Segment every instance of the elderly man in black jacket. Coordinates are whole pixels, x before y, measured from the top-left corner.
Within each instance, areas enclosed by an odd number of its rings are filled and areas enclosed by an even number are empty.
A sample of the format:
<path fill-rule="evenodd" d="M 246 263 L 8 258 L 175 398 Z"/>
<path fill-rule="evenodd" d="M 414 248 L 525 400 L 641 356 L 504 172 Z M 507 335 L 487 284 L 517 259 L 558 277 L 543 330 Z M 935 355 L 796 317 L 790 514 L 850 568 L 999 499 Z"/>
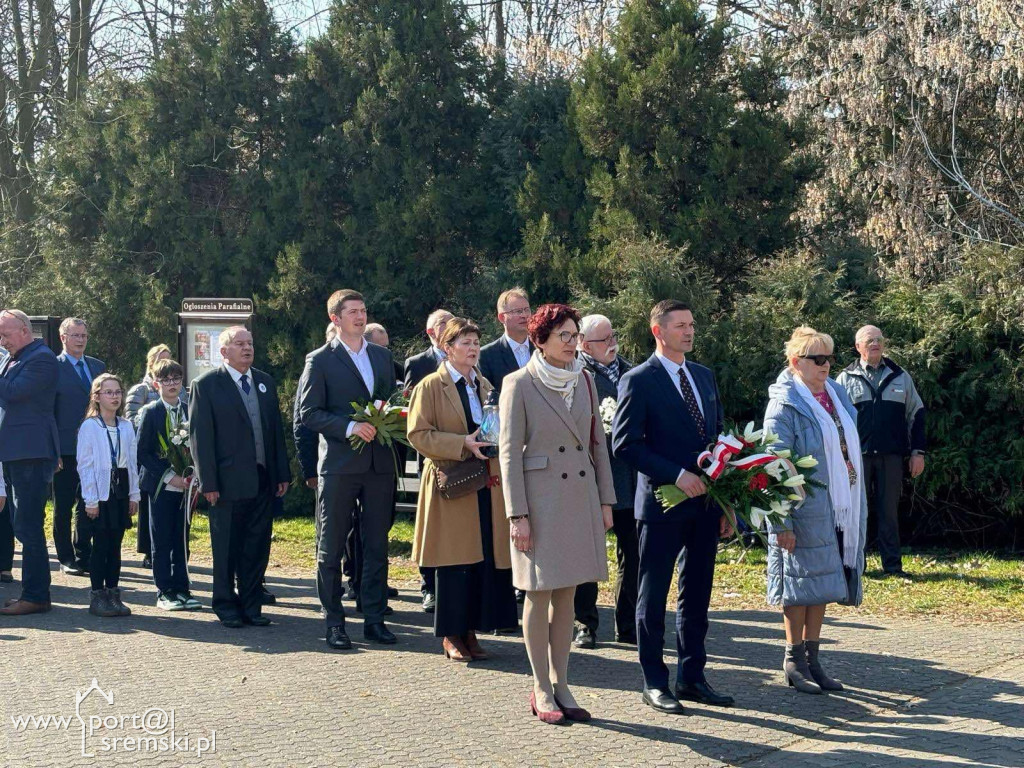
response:
<path fill-rule="evenodd" d="M 636 644 L 636 609 L 639 557 L 634 506 L 636 487 L 636 471 L 620 459 L 612 458 L 611 465 L 617 501 L 613 508 L 613 527 L 616 537 L 617 575 L 615 594 L 615 638 L 617 642 Z M 604 405 L 607 400 L 617 401 L 619 380 L 632 366 L 618 354 L 618 338 L 610 320 L 602 315 L 594 314 L 581 318 L 579 348 L 581 358 L 594 377 L 599 402 Z M 580 648 L 595 648 L 599 620 L 597 608 L 598 584 L 592 582 L 577 586 L 574 603 L 576 626 L 574 645 Z M 610 421 L 605 431 L 610 454 Z"/>
<path fill-rule="evenodd" d="M 213 561 L 213 608 L 223 625 L 234 628 L 246 624 L 264 627 L 272 622 L 262 615 L 262 585 L 270 553 L 274 496 L 284 496 L 289 486 L 290 472 L 276 386 L 271 376 L 252 367 L 254 351 L 252 334 L 241 325 L 224 330 L 218 339 L 225 364 L 200 376 L 192 385 L 189 412 L 192 451 L 202 491 L 211 508 L 209 515 Z M 233 590 L 237 579 L 238 593 Z"/>

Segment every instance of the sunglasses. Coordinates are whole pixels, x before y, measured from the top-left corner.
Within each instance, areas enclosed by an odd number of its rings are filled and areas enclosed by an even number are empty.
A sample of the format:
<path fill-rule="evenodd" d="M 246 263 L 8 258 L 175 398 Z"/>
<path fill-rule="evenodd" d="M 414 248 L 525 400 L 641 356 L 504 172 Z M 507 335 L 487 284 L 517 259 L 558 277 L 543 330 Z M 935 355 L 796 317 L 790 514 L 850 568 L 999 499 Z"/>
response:
<path fill-rule="evenodd" d="M 801 359 L 811 360 L 816 366 L 822 367 L 828 364 L 835 364 L 835 355 L 801 355 Z"/>

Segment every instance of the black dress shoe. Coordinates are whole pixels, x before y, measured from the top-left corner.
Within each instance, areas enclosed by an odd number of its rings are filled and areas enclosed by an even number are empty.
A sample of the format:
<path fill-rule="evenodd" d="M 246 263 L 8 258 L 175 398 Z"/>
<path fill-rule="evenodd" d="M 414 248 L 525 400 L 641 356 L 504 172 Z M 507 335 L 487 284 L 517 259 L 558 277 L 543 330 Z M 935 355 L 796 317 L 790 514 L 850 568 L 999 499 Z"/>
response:
<path fill-rule="evenodd" d="M 76 563 L 61 563 L 60 568 L 61 572 L 66 575 L 81 576 L 85 575 L 85 571 L 79 567 Z"/>
<path fill-rule="evenodd" d="M 391 606 L 386 606 L 381 615 L 388 616 L 393 615 L 394 611 Z M 363 611 L 361 603 L 357 603 L 356 608 L 356 613 L 363 613 Z"/>
<path fill-rule="evenodd" d="M 347 600 L 358 600 L 358 594 L 356 590 L 350 585 L 345 590 L 342 596 L 342 599 Z"/>
<path fill-rule="evenodd" d="M 254 617 L 247 617 L 243 619 L 243 623 L 254 626 L 268 626 L 272 624 L 272 620 L 267 617 L 261 615 Z"/>
<path fill-rule="evenodd" d="M 685 714 L 684 708 L 673 696 L 671 692 L 666 689 L 644 688 L 642 698 L 643 702 L 655 709 L 664 713 L 680 715 Z"/>
<path fill-rule="evenodd" d="M 675 686 L 675 694 L 677 698 L 694 701 L 708 705 L 726 707 L 734 705 L 733 697 L 716 692 L 707 681 L 700 681 L 695 683 L 689 683 Z"/>
<path fill-rule="evenodd" d="M 631 645 L 637 645 L 637 638 L 635 634 L 617 634 L 615 640 L 619 643 Z"/>
<path fill-rule="evenodd" d="M 574 638 L 572 642 L 573 646 L 582 649 L 592 649 L 596 648 L 596 640 L 593 632 L 587 626 L 581 626 L 576 629 Z"/>
<path fill-rule="evenodd" d="M 335 626 L 327 628 L 326 638 L 326 642 L 329 647 L 336 650 L 347 650 L 352 648 L 352 644 L 350 639 L 345 631 L 344 627 Z"/>
<path fill-rule="evenodd" d="M 434 613 L 436 606 L 436 597 L 434 593 L 424 592 L 422 600 L 422 609 L 427 613 Z"/>
<path fill-rule="evenodd" d="M 399 596 L 399 592 L 397 588 L 391 587 L 389 586 L 387 589 L 387 596 L 390 598 L 395 598 Z"/>
<path fill-rule="evenodd" d="M 151 559 L 149 555 L 145 555 L 142 561 L 142 567 L 149 569 L 153 568 L 152 567 L 152 563 Z"/>
<path fill-rule="evenodd" d="M 516 602 L 519 604 L 523 604 L 525 600 L 525 591 L 517 589 L 515 591 Z"/>
<path fill-rule="evenodd" d="M 375 643 L 388 645 L 397 643 L 397 637 L 387 628 L 383 622 L 371 624 L 364 627 L 364 637 L 367 641 Z"/>
<path fill-rule="evenodd" d="M 276 596 L 263 587 L 261 590 L 261 605 L 274 605 L 276 602 Z"/>
<path fill-rule="evenodd" d="M 243 627 L 244 625 L 242 620 L 237 618 L 225 618 L 220 620 L 223 626 L 234 629 Z"/>

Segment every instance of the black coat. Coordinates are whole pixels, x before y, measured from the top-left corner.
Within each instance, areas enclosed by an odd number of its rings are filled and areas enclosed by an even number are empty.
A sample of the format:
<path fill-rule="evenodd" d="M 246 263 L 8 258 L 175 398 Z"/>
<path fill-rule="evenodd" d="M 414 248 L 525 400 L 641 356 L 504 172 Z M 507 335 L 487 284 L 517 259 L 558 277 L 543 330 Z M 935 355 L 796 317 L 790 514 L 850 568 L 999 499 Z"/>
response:
<path fill-rule="evenodd" d="M 303 382 L 300 377 L 293 408 L 293 437 L 296 449 L 296 453 L 303 479 L 308 480 L 317 476 L 318 448 L 319 438 L 318 434 L 302 424 L 300 417 L 300 400 L 298 393 L 303 389 Z"/>
<path fill-rule="evenodd" d="M 509 374 L 519 370 L 519 366 L 515 356 L 504 335 L 486 345 L 481 349 L 479 361 L 479 369 L 482 374 L 492 385 L 495 391 L 500 394 L 503 379 Z M 532 342 L 528 342 L 531 356 L 535 348 Z"/>
<path fill-rule="evenodd" d="M 617 502 L 614 509 L 633 509 L 636 491 L 637 477 L 636 470 L 622 460 L 612 456 L 611 435 L 606 435 Z M 618 387 L 608 376 L 600 372 L 588 363 L 586 358 L 582 358 L 594 378 L 597 392 L 597 407 L 608 397 L 618 400 Z M 618 357 L 620 378 L 632 367 L 622 356 Z"/>
<path fill-rule="evenodd" d="M 40 339 L 35 339 L 14 355 L 6 357 L 0 365 L 0 462 L 33 459 L 52 459 L 56 467 L 60 444 L 54 411 L 59 364 L 53 352 Z"/>
<path fill-rule="evenodd" d="M 151 496 L 155 495 L 167 470 L 171 468 L 170 463 L 160 455 L 161 451 L 159 440 L 160 435 L 166 436 L 167 409 L 163 401 L 159 399 L 146 405 L 139 413 L 139 423 L 137 456 L 140 469 L 139 477 L 140 489 Z M 187 410 L 182 414 L 187 418 Z"/>
<path fill-rule="evenodd" d="M 377 441 L 357 452 L 351 446 L 346 432 L 354 410 L 352 403 L 364 404 L 376 399 L 387 400 L 396 390 L 393 360 L 390 350 L 378 345 L 367 343 L 369 357 L 374 376 L 374 392 L 369 392 L 354 362 L 339 340 L 335 340 L 307 356 L 298 394 L 300 420 L 303 425 L 320 435 L 318 474 L 359 474 L 370 472 L 394 474 L 395 460 L 391 452 Z"/>
<path fill-rule="evenodd" d="M 404 390 L 411 392 L 425 377 L 438 370 L 439 364 L 432 345 L 422 352 L 407 359 L 404 366 Z"/>
<path fill-rule="evenodd" d="M 193 382 L 190 393 L 189 418 L 193 457 L 204 493 L 218 491 L 223 501 L 237 501 L 258 496 L 257 458 L 254 435 L 242 395 L 229 372 L 223 366 L 203 374 Z M 268 374 L 253 368 L 249 371 L 259 402 L 267 471 L 272 485 L 291 481 L 276 385 Z"/>

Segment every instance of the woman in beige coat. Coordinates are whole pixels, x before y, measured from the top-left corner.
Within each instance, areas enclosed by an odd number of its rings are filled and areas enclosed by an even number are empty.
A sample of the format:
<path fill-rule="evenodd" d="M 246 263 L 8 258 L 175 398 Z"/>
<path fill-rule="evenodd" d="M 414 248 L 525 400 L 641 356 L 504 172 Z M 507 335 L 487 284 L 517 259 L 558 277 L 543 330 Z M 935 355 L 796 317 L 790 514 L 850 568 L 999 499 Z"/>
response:
<path fill-rule="evenodd" d="M 410 443 L 424 458 L 414 535 L 413 556 L 421 566 L 436 568 L 436 605 L 433 625 L 447 658 L 464 662 L 488 658 L 475 634 L 518 625 L 517 607 L 511 582 L 509 530 L 499 483 L 497 460 L 487 460 L 491 480 L 485 488 L 457 498 L 444 499 L 437 488 L 437 471 L 471 458 L 484 459 L 477 433 L 482 417 L 482 406 L 493 387 L 475 369 L 480 350 L 480 328 L 462 317 L 449 320 L 439 342 L 448 359 L 415 387 L 411 398 L 407 428 Z"/>
<path fill-rule="evenodd" d="M 568 686 L 567 667 L 572 637 L 575 588 L 579 584 L 608 578 L 605 532 L 611 525 L 615 495 L 606 443 L 600 421 L 595 383 L 575 356 L 580 315 L 566 305 L 544 305 L 531 317 L 528 330 L 536 349 L 528 365 L 504 379 L 500 400 L 501 427 L 499 453 L 505 507 L 511 522 L 513 583 L 526 593 L 522 626 L 534 677 L 531 709 L 543 722 L 560 723 L 569 720 L 590 720 L 590 713 L 579 707 Z"/>

